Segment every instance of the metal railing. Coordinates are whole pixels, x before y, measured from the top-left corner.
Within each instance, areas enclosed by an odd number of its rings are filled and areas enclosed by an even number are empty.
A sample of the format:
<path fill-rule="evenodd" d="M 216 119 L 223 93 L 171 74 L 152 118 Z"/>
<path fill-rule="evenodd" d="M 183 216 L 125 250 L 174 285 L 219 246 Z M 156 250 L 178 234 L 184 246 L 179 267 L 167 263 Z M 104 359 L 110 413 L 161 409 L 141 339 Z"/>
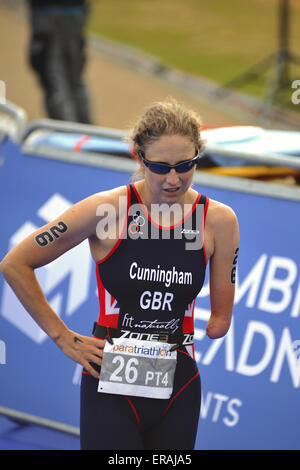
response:
<path fill-rule="evenodd" d="M 25 130 L 22 137 L 23 143 L 29 143 L 33 147 L 33 143 L 32 136 L 39 131 L 47 131 L 71 133 L 80 133 L 95 137 L 115 139 L 119 141 L 124 139 L 128 134 L 126 131 L 115 129 L 82 124 L 44 119 L 44 120 L 35 121 L 28 125 Z M 232 159 L 242 160 L 260 165 L 279 166 L 300 169 L 300 157 L 289 155 L 261 152 L 253 152 L 237 149 L 230 149 L 208 142 L 206 145 L 205 154 L 224 157 Z M 299 134 L 299 155 L 300 153 L 300 132 Z"/>
<path fill-rule="evenodd" d="M 20 142 L 24 134 L 27 123 L 27 114 L 23 109 L 8 101 L 4 102 L 0 101 L 0 136 L 2 139 L 5 135 L 9 135 L 14 141 Z"/>
<path fill-rule="evenodd" d="M 114 139 L 119 140 L 126 137 L 127 133 L 122 130 L 100 127 L 92 125 L 69 122 L 56 120 L 46 119 L 42 119 L 40 120 L 34 121 L 28 124 L 22 135 L 22 141 L 24 142 L 29 139 L 31 139 L 34 134 L 38 132 L 45 131 L 71 133 L 82 133 L 83 135 L 87 135 L 97 137 L 105 137 Z"/>
<path fill-rule="evenodd" d="M 74 426 L 34 415 L 1 406 L 0 407 L 0 414 L 17 423 L 21 425 L 25 425 L 28 424 L 40 426 L 57 431 L 69 434 L 79 438 L 79 428 Z"/>
<path fill-rule="evenodd" d="M 87 151 L 83 148 L 78 153 L 72 150 L 55 148 L 47 144 L 35 146 L 35 136 L 44 131 L 56 132 L 79 133 L 101 138 L 105 137 L 115 139 L 119 141 L 123 140 L 127 135 L 126 131 L 101 127 L 71 123 L 61 121 L 39 120 L 28 125 L 23 136 L 23 152 L 42 158 L 50 158 L 67 162 L 88 165 L 133 173 L 137 168 L 137 163 L 131 158 L 126 158 L 104 152 Z M 238 191 L 254 193 L 274 197 L 300 201 L 300 187 L 290 187 L 278 184 L 252 180 L 242 177 L 224 176 L 206 173 L 200 170 L 194 175 L 194 181 L 200 184 Z M 207 142 L 205 151 L 207 155 L 224 157 L 229 159 L 243 161 L 258 165 L 282 167 L 300 170 L 300 157 L 289 155 L 260 152 L 261 153 L 222 148 L 218 145 Z"/>

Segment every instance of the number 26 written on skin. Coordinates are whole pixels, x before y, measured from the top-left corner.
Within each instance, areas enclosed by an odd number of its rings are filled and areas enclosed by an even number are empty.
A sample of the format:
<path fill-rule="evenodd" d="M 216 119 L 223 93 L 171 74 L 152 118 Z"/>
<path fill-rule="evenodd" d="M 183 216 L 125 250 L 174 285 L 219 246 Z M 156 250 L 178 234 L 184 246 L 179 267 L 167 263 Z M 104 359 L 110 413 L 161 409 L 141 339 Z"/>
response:
<path fill-rule="evenodd" d="M 39 246 L 43 247 L 48 245 L 48 244 L 53 242 L 53 241 L 61 236 L 58 234 L 62 234 L 65 233 L 68 229 L 67 225 L 62 221 L 61 221 L 56 225 L 55 225 L 48 230 L 50 231 L 45 231 L 35 237 L 35 240 Z"/>

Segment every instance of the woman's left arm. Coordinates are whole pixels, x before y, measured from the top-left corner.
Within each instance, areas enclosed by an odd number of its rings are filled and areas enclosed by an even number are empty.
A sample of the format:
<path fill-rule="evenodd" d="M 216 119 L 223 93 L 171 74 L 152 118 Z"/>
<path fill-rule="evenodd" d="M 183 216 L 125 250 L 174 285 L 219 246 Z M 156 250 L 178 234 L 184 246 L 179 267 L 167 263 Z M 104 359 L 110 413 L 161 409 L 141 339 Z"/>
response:
<path fill-rule="evenodd" d="M 234 302 L 235 286 L 235 277 L 237 260 L 239 243 L 239 230 L 237 218 L 233 210 L 228 206 L 221 204 L 217 204 L 213 209 L 211 220 L 213 239 L 213 253 L 210 259 L 210 293 L 211 315 L 206 328 L 206 334 L 212 339 L 223 337 L 227 332 L 230 326 Z"/>

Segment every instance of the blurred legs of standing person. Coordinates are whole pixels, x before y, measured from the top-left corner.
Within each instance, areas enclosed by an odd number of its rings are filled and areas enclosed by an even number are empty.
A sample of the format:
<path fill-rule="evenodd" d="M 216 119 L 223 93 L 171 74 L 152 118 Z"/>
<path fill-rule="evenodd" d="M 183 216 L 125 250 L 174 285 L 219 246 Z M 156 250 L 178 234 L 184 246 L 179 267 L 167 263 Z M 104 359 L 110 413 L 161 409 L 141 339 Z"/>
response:
<path fill-rule="evenodd" d="M 88 14 L 88 6 L 74 7 L 44 7 L 32 8 L 30 17 L 32 33 L 29 48 L 30 64 L 38 75 L 45 97 L 45 106 L 49 118 L 91 124 L 89 99 L 87 90 L 82 77 L 85 63 L 85 45 L 84 30 Z"/>

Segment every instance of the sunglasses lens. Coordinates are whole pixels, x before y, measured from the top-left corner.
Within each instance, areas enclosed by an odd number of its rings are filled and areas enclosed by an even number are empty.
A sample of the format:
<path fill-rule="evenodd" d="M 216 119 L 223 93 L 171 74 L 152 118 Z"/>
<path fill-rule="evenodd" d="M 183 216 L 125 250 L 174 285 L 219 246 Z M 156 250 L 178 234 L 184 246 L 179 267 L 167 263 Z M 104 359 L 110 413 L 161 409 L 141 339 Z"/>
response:
<path fill-rule="evenodd" d="M 146 166 L 153 172 L 159 174 L 167 174 L 172 169 L 170 168 L 174 168 L 176 172 L 180 173 L 184 173 L 192 169 L 195 164 L 196 164 L 198 160 L 196 156 L 194 159 L 182 162 L 174 166 L 173 167 L 167 164 L 152 162 L 146 160 L 144 156 L 140 154 L 141 158 Z"/>
<path fill-rule="evenodd" d="M 184 173 L 188 171 L 193 167 L 195 162 L 193 161 L 187 161 L 182 163 L 177 166 L 176 167 L 176 171 L 179 173 Z"/>
<path fill-rule="evenodd" d="M 148 165 L 151 171 L 158 174 L 166 174 L 170 171 L 170 167 L 167 165 L 165 165 L 157 163 L 148 163 Z"/>

